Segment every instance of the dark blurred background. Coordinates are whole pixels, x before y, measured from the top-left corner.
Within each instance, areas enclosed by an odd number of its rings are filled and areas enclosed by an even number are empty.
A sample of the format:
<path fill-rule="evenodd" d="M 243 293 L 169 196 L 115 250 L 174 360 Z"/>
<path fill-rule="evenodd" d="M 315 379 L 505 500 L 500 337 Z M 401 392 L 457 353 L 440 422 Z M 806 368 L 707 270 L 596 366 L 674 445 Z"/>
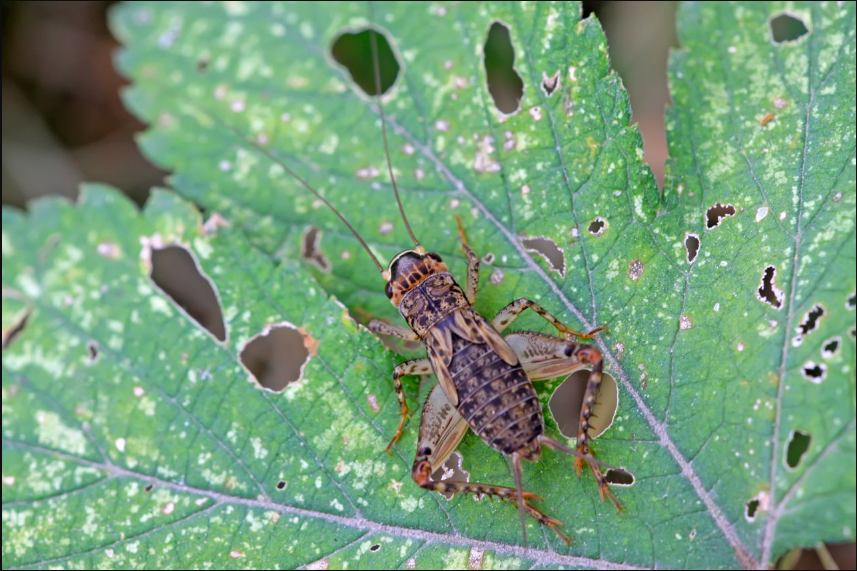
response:
<path fill-rule="evenodd" d="M 2 2 L 2 202 L 20 207 L 37 197 L 54 193 L 76 198 L 81 181 L 105 182 L 124 190 L 137 204 L 144 204 L 151 186 L 162 185 L 166 174 L 143 159 L 134 141 L 134 134 L 146 128 L 126 111 L 117 92 L 128 82 L 114 70 L 112 59 L 118 44 L 107 27 L 107 14 L 112 2 L 87 1 L 41 2 Z M 584 3 L 584 15 L 596 14 L 606 31 L 613 65 L 622 78 L 630 94 L 633 116 L 643 135 L 646 157 L 661 186 L 667 150 L 664 126 L 664 106 L 669 104 L 666 70 L 669 47 L 679 46 L 675 30 L 676 2 L 608 1 Z M 778 562 L 781 569 L 855 569 L 854 543 L 795 550 Z M 206 322 L 206 313 L 220 313 L 216 307 L 194 311 L 202 324 Z M 168 273 L 196 270 L 182 270 L 179 263 L 164 269 Z"/>

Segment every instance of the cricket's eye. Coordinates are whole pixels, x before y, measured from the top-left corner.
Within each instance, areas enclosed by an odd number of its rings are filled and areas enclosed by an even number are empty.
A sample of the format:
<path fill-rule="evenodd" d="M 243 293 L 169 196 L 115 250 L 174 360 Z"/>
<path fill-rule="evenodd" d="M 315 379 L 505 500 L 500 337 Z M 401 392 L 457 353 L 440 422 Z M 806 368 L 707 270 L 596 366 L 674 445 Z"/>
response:
<path fill-rule="evenodd" d="M 388 282 L 386 286 L 385 291 L 386 296 L 390 299 L 392 298 L 393 294 L 392 282 Z"/>
<path fill-rule="evenodd" d="M 438 254 L 429 252 L 431 253 L 426 253 L 426 256 L 438 262 L 442 262 L 441 258 Z"/>

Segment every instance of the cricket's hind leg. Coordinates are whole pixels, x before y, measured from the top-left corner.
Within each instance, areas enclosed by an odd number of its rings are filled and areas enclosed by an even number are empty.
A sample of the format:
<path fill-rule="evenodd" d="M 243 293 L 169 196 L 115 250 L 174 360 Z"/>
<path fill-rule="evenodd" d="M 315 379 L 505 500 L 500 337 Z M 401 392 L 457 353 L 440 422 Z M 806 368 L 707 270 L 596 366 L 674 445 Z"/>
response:
<path fill-rule="evenodd" d="M 517 505 L 519 496 L 516 488 L 468 482 L 453 482 L 435 481 L 432 477 L 432 473 L 445 462 L 458 445 L 468 430 L 468 425 L 448 400 L 439 384 L 430 392 L 423 409 L 419 434 L 417 454 L 412 469 L 412 478 L 423 489 L 447 493 L 478 494 L 499 498 Z M 566 542 L 570 541 L 557 527 L 564 525 L 560 521 L 545 515 L 531 504 L 530 500 L 542 500 L 535 493 L 521 490 L 519 497 L 523 499 L 523 509 L 536 520 L 554 530 L 557 535 Z"/>
<path fill-rule="evenodd" d="M 523 367 L 532 381 L 544 380 L 567 375 L 586 366 L 592 366 L 581 407 L 577 438 L 576 455 L 574 467 L 580 477 L 584 464 L 588 464 L 598 483 L 600 496 L 603 502 L 607 496 L 619 511 L 622 507 L 611 492 L 607 481 L 590 448 L 588 432 L 593 409 L 601 382 L 603 361 L 600 351 L 594 346 L 575 343 L 546 334 L 531 332 L 517 332 L 504 337 L 518 356 Z M 571 449 L 552 439 L 543 435 L 543 444 L 568 453 Z"/>

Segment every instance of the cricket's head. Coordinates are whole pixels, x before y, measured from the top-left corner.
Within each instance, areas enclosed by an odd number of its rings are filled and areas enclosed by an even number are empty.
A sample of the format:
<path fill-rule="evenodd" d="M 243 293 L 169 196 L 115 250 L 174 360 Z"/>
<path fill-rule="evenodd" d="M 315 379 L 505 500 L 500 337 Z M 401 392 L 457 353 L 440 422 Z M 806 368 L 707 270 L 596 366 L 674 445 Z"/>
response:
<path fill-rule="evenodd" d="M 403 296 L 410 290 L 431 275 L 450 271 L 438 254 L 427 252 L 421 247 L 401 252 L 390 263 L 388 269 L 383 275 L 387 282 L 385 294 L 397 308 Z"/>

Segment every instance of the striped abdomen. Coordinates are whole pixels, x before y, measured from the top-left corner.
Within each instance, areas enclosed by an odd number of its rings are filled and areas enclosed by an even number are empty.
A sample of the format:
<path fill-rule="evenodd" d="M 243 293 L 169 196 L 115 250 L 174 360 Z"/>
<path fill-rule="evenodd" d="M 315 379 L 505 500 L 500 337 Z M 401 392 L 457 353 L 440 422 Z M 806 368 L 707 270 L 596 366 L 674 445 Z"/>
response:
<path fill-rule="evenodd" d="M 457 409 L 472 429 L 488 444 L 495 449 L 508 455 L 523 449 L 543 432 L 544 423 L 541 404 L 531 382 L 519 363 L 512 365 L 507 363 L 486 343 L 474 343 L 453 334 L 453 345 L 452 358 L 448 367 L 458 392 L 459 401 Z"/>

